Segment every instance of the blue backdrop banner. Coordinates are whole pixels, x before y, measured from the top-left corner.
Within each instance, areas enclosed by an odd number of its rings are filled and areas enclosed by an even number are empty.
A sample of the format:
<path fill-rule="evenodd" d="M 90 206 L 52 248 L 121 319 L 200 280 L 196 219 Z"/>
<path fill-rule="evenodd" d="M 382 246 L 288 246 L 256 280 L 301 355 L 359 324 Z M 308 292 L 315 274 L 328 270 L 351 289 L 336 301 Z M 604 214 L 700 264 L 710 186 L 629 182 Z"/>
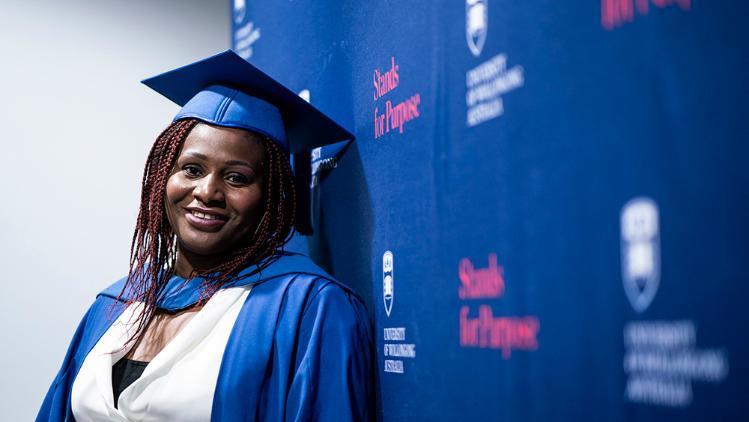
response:
<path fill-rule="evenodd" d="M 749 2 L 699 2 L 691 0 L 607 0 L 583 2 L 483 0 L 397 1 L 233 0 L 233 49 L 355 132 L 357 141 L 313 151 L 312 212 L 317 229 L 312 237 L 294 239 L 294 247 L 307 250 L 315 260 L 364 296 L 375 320 L 378 363 L 378 411 L 383 420 L 643 421 L 678 420 L 748 420 L 749 373 L 748 298 L 749 223 L 748 128 Z"/>

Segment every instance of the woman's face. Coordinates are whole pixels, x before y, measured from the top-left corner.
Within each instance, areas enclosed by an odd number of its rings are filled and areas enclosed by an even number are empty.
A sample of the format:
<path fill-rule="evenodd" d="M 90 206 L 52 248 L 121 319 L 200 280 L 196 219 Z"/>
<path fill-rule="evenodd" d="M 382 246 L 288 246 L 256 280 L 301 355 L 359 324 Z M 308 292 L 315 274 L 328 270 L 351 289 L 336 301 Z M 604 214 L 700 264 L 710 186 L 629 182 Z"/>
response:
<path fill-rule="evenodd" d="M 209 256 L 228 252 L 240 246 L 251 238 L 263 212 L 263 195 L 265 150 L 258 135 L 241 129 L 218 127 L 200 123 L 189 134 L 177 159 L 166 186 L 166 213 L 171 226 L 177 237 L 181 249 L 198 255 Z"/>

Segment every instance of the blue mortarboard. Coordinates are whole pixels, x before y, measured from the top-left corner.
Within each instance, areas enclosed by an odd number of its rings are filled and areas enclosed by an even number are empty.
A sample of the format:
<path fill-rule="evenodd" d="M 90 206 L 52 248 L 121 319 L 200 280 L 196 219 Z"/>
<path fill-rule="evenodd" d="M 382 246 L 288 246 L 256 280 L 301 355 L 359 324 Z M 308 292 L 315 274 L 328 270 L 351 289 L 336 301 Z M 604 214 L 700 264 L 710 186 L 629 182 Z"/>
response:
<path fill-rule="evenodd" d="M 298 195 L 297 230 L 305 234 L 311 233 L 309 202 L 310 168 L 310 151 L 315 148 L 355 138 L 351 133 L 296 94 L 230 50 L 144 80 L 143 83 L 183 107 L 174 119 L 195 118 L 213 125 L 240 128 L 264 134 L 276 142 L 286 151 L 294 154 L 294 166 Z"/>
<path fill-rule="evenodd" d="M 144 80 L 143 83 L 183 107 L 174 119 L 192 117 L 214 125 L 241 128 L 261 133 L 274 140 L 287 151 L 293 153 L 308 151 L 321 146 L 355 138 L 351 133 L 293 92 L 230 50 Z"/>

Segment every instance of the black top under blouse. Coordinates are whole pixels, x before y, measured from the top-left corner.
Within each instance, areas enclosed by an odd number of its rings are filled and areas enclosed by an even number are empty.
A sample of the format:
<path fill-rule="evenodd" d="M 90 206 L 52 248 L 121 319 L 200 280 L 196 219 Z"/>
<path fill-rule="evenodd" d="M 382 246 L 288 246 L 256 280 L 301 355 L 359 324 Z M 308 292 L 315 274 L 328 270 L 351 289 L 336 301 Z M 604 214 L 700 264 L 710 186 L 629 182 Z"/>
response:
<path fill-rule="evenodd" d="M 123 390 L 126 388 L 139 378 L 142 374 L 149 362 L 138 361 L 122 358 L 112 366 L 112 382 L 114 397 L 114 407 L 117 408 L 118 399 Z"/>

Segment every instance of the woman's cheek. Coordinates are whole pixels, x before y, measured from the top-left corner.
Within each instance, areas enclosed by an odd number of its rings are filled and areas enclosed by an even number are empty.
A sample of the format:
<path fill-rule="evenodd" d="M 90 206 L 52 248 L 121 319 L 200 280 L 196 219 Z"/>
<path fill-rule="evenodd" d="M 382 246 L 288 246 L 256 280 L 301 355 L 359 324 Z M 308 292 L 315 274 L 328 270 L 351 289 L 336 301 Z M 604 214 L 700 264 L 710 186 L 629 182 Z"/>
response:
<path fill-rule="evenodd" d="M 182 200 L 189 192 L 189 188 L 186 182 L 182 176 L 178 173 L 171 175 L 167 181 L 166 190 L 165 195 L 166 193 L 167 202 L 172 203 L 176 203 Z"/>
<path fill-rule="evenodd" d="M 243 217 L 243 219 L 256 223 L 259 219 L 263 207 L 262 200 L 262 192 L 259 187 L 253 187 L 242 194 L 238 195 L 234 198 L 235 208 Z"/>
<path fill-rule="evenodd" d="M 179 204 L 189 192 L 189 188 L 186 187 L 186 182 L 178 173 L 172 175 L 167 181 L 165 192 L 165 207 L 167 219 L 172 229 L 175 233 L 179 233 L 178 212 Z"/>

